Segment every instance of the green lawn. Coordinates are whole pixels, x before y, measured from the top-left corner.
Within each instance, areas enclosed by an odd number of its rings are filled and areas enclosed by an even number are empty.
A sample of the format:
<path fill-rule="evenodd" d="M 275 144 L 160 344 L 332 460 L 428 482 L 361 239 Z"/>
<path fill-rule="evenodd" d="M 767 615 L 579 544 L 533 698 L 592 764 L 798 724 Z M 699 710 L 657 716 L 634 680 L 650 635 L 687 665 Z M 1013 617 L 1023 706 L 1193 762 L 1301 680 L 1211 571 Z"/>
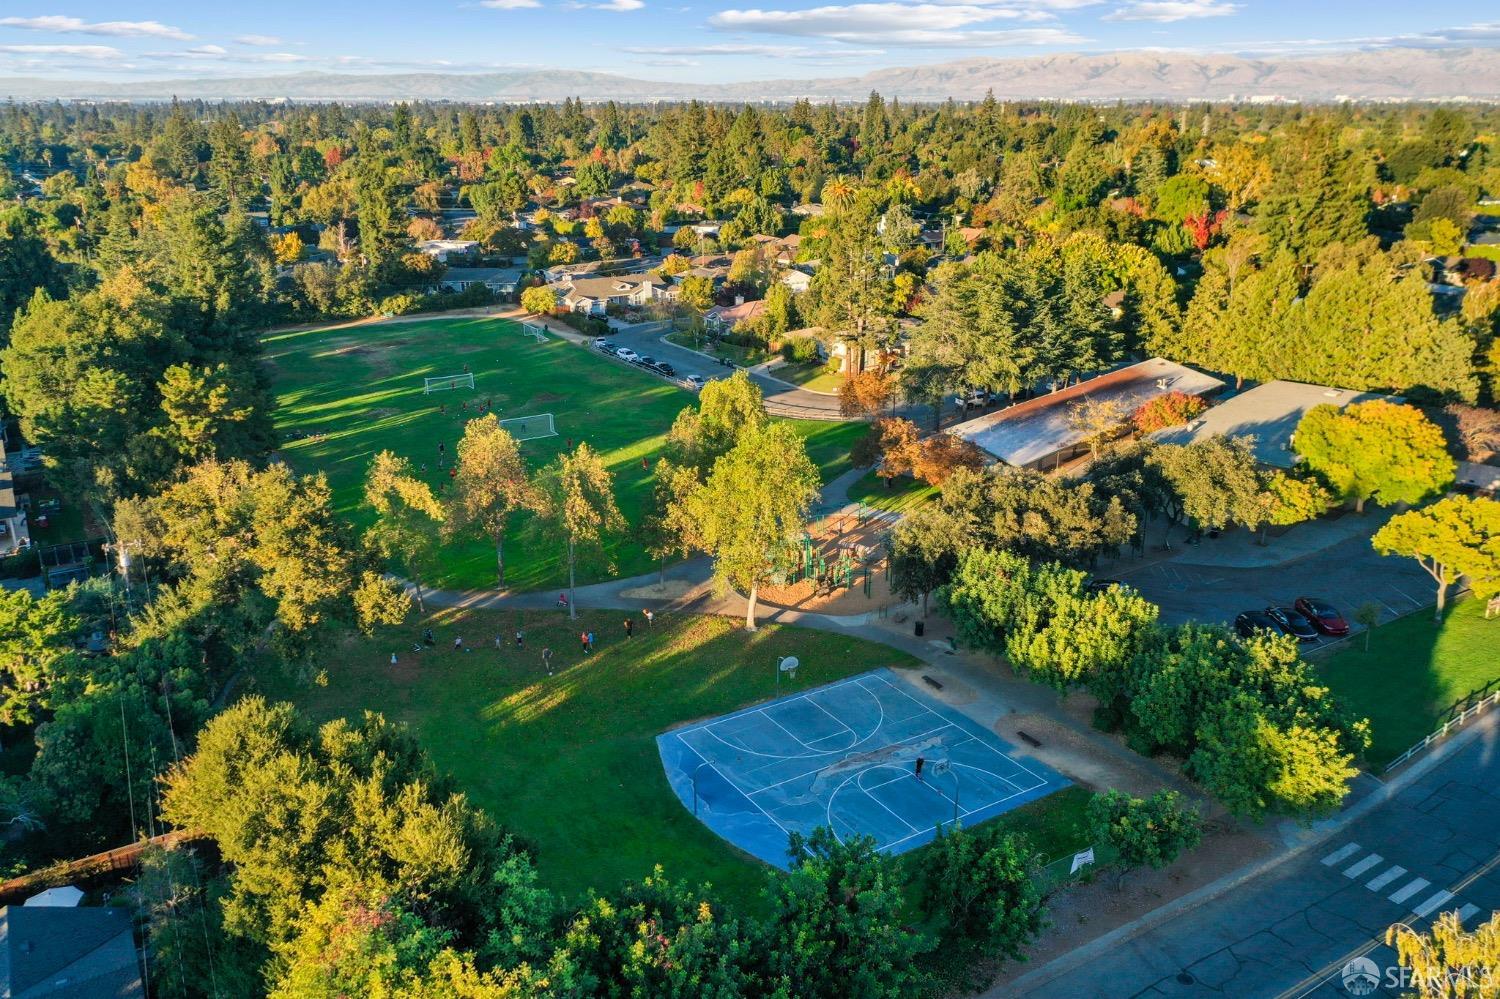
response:
<path fill-rule="evenodd" d="M 666 338 L 669 342 L 721 358 L 726 357 L 738 365 L 747 366 L 758 364 L 768 360 L 773 356 L 763 347 L 750 347 L 724 342 L 713 343 L 706 337 L 696 337 L 689 331 L 679 331 L 667 334 Z"/>
<path fill-rule="evenodd" d="M 837 371 L 830 371 L 825 361 L 808 364 L 783 364 L 769 370 L 769 375 L 794 384 L 811 391 L 827 393 L 837 393 L 842 383 L 842 375 Z"/>
<path fill-rule="evenodd" d="M 417 655 L 406 651 L 422 628 L 419 622 L 371 639 L 355 637 L 322 653 L 318 682 L 261 681 L 260 693 L 294 701 L 316 718 L 355 717 L 368 708 L 409 724 L 441 771 L 451 774 L 472 799 L 506 827 L 536 844 L 541 875 L 550 886 L 576 899 L 590 888 L 611 889 L 623 880 L 641 878 L 662 862 L 674 877 L 710 882 L 732 905 L 754 905 L 767 869 L 727 844 L 694 819 L 671 792 L 663 772 L 654 737 L 676 724 L 717 715 L 773 695 L 776 657 L 795 652 L 804 664 L 794 679 L 783 678 L 783 695 L 875 668 L 915 666 L 915 660 L 894 649 L 837 634 L 767 624 L 750 634 L 729 619 L 665 614 L 648 630 L 636 614 L 637 637 L 625 639 L 620 613 L 587 612 L 573 625 L 560 612 L 445 611 L 433 617 L 437 649 Z M 526 630 L 526 650 L 492 648 L 495 634 L 510 636 L 518 625 Z M 596 654 L 583 657 L 576 637 L 582 627 L 596 632 Z M 540 650 L 553 647 L 555 677 L 541 668 Z M 462 635 L 475 651 L 461 655 L 450 650 L 453 635 Z M 401 655 L 398 667 L 388 665 L 392 650 Z"/>
<path fill-rule="evenodd" d="M 1429 610 L 1420 611 L 1378 627 L 1370 636 L 1370 652 L 1364 652 L 1364 635 L 1356 634 L 1320 667 L 1320 672 L 1342 703 L 1358 716 L 1370 718 L 1374 742 L 1368 756 L 1371 767 L 1380 768 L 1428 734 L 1455 700 L 1500 676 L 1500 658 L 1494 649 L 1500 640 L 1500 620 L 1485 621 L 1483 601 L 1467 599 L 1450 606 L 1441 627 L 1434 624 Z"/>
<path fill-rule="evenodd" d="M 899 513 L 906 513 L 933 500 L 940 495 L 940 490 L 936 487 L 907 476 L 897 477 L 888 487 L 887 482 L 872 469 L 850 487 L 848 494 L 850 500 L 875 509 Z"/>
<path fill-rule="evenodd" d="M 450 461 L 464 424 L 487 399 L 501 418 L 552 412 L 559 436 L 528 441 L 522 447 L 530 462 L 539 467 L 573 443 L 585 440 L 602 453 L 614 474 L 620 510 L 631 523 L 638 522 L 650 494 L 652 466 L 674 418 L 694 397 L 673 384 L 558 339 L 536 344 L 508 320 L 462 318 L 277 333 L 265 337 L 265 352 L 274 369 L 283 457 L 299 472 L 325 471 L 338 509 L 360 527 L 370 516 L 361 505 L 363 478 L 374 453 L 386 448 L 408 458 L 437 489 L 448 483 L 441 461 Z M 514 537 L 507 550 L 507 583 L 518 589 L 548 588 L 562 581 L 561 552 Z M 861 425 L 792 420 L 828 481 L 848 467 L 848 449 L 863 430 Z M 494 585 L 494 557 L 488 546 L 478 540 L 451 546 L 438 585 L 470 588 Z M 626 537 L 615 542 L 610 553 L 618 576 L 648 572 L 654 564 L 639 546 Z M 466 363 L 474 375 L 476 388 L 423 395 L 423 377 L 460 373 Z M 579 582 L 595 581 L 612 575 L 602 566 L 584 570 Z"/>

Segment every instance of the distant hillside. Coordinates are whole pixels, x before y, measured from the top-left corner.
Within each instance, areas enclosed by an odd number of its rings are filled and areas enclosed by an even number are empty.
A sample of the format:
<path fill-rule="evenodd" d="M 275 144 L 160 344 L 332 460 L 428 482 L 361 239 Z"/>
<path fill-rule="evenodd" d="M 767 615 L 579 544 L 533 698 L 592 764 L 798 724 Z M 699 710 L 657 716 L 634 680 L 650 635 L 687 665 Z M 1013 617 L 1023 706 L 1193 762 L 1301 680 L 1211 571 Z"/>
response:
<path fill-rule="evenodd" d="M 1017 59 L 976 58 L 932 65 L 883 69 L 856 77 L 704 84 L 649 81 L 593 72 L 560 70 L 464 74 L 424 73 L 357 75 L 308 72 L 283 76 L 119 82 L 0 78 L 0 96 L 19 99 L 161 100 L 171 98 L 389 101 L 402 99 L 506 102 L 557 101 L 567 97 L 632 101 L 699 99 L 723 101 L 784 100 L 799 98 L 861 99 L 872 90 L 906 100 L 977 99 L 991 89 L 1001 99 L 1132 100 L 1156 99 L 1177 101 L 1281 98 L 1306 101 L 1470 98 L 1500 101 L 1500 53 L 1493 49 L 1394 49 L 1266 58 L 1146 52 L 1063 54 Z"/>

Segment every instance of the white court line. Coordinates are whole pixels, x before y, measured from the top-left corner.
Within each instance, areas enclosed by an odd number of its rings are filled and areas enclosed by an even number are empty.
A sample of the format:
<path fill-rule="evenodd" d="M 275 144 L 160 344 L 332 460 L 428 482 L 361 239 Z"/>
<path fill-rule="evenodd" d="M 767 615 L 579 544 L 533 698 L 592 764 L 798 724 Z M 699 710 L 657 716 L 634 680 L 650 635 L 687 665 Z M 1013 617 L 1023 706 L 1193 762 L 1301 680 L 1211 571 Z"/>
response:
<path fill-rule="evenodd" d="M 1359 851 L 1360 847 L 1358 843 L 1350 843 L 1336 851 L 1323 858 L 1321 862 L 1325 866 L 1332 866 L 1346 859 Z"/>
<path fill-rule="evenodd" d="M 813 750 L 811 746 L 786 727 L 778 722 L 763 709 L 759 709 L 757 713 L 778 728 L 785 732 L 788 737 L 805 749 L 815 753 L 823 752 L 818 750 Z M 854 747 L 852 745 L 842 750 L 836 750 L 833 752 L 846 752 Z"/>
<path fill-rule="evenodd" d="M 856 735 L 853 729 L 818 703 L 818 701 L 809 697 L 808 699 L 811 704 L 826 715 L 847 732 L 852 735 Z"/>
<path fill-rule="evenodd" d="M 1379 891 L 1408 872 L 1404 867 L 1394 866 L 1385 872 L 1366 883 L 1365 887 L 1372 891 Z"/>
<path fill-rule="evenodd" d="M 768 811 L 762 807 L 725 775 L 717 767 L 714 763 L 706 758 L 693 747 L 679 736 L 679 741 L 699 758 L 703 765 L 707 765 L 712 769 L 728 784 L 747 798 L 758 810 L 784 833 L 789 836 L 791 832 L 784 826 Z"/>
<path fill-rule="evenodd" d="M 1455 896 L 1449 891 L 1443 890 L 1437 892 L 1411 911 L 1418 917 L 1424 918 L 1445 904 Z"/>
<path fill-rule="evenodd" d="M 719 736 L 714 729 L 730 721 L 755 713 L 760 708 L 748 708 L 725 717 L 715 718 L 691 727 L 676 730 L 674 734 L 681 738 L 689 733 L 701 731 L 711 736 L 725 746 L 735 751 L 765 758 L 782 760 L 806 758 L 807 754 L 798 754 L 794 755 L 761 753 L 743 746 L 739 746 Z M 828 691 L 852 684 L 869 694 L 869 690 L 860 683 L 860 677 L 852 677 L 813 690 Z M 809 697 L 814 691 L 807 692 L 782 699 L 779 703 L 789 703 Z M 856 746 L 874 736 L 879 730 L 879 722 L 875 729 L 855 744 Z M 828 756 L 834 754 L 815 752 L 815 755 Z M 882 705 L 881 719 L 883 723 L 884 714 Z"/>
<path fill-rule="evenodd" d="M 1362 860 L 1343 871 L 1344 876 L 1351 879 L 1357 878 L 1382 862 L 1383 858 L 1377 854 L 1371 854 Z"/>
<path fill-rule="evenodd" d="M 916 827 L 904 819 L 901 815 L 890 808 L 886 805 L 880 799 L 869 793 L 857 779 L 855 783 L 856 788 L 862 792 L 866 798 L 874 802 L 893 816 L 903 825 L 910 830 L 916 831 Z M 871 771 L 867 770 L 861 772 L 858 776 L 862 775 Z M 877 769 L 873 767 L 870 770 Z"/>
<path fill-rule="evenodd" d="M 1431 884 L 1428 880 L 1417 878 L 1404 887 L 1388 897 L 1390 901 L 1400 904 L 1404 902 Z"/>
<path fill-rule="evenodd" d="M 799 774 L 755 790 L 742 792 L 752 796 L 762 793 L 824 771 L 831 768 L 827 766 L 818 766 Z M 923 739 L 940 732 L 947 728 L 957 728 L 952 723 L 946 722 L 943 725 L 912 737 L 913 740 Z M 798 756 L 796 757 L 786 757 L 787 760 L 804 759 L 805 757 Z"/>

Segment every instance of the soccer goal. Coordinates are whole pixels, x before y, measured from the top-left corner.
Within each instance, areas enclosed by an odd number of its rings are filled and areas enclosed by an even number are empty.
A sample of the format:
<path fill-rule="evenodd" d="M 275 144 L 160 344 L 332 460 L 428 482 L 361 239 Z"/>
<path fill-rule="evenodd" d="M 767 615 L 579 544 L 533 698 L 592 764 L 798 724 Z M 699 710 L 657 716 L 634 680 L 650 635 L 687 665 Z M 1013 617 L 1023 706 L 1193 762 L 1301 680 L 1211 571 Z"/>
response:
<path fill-rule="evenodd" d="M 557 436 L 552 413 L 545 413 L 500 420 L 500 426 L 507 431 L 518 441 L 522 441 Z"/>
<path fill-rule="evenodd" d="M 455 390 L 461 388 L 475 388 L 474 376 L 470 371 L 462 374 L 437 377 L 424 377 L 424 394 L 431 394 L 438 391 Z"/>
<path fill-rule="evenodd" d="M 523 333 L 532 337 L 539 343 L 546 342 L 548 338 L 546 328 L 539 323 L 523 322 L 522 327 Z"/>

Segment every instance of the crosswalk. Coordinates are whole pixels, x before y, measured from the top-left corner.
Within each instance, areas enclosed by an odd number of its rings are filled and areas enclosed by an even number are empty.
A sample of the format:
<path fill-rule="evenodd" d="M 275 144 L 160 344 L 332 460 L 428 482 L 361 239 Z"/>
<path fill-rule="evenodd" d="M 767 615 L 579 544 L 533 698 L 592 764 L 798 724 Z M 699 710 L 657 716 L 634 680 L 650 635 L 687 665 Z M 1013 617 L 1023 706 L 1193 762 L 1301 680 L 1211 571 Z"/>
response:
<path fill-rule="evenodd" d="M 1374 893 L 1384 895 L 1390 902 L 1403 906 L 1415 917 L 1424 919 L 1452 906 L 1455 901 L 1455 893 L 1434 886 L 1428 879 L 1419 876 L 1399 865 L 1384 866 L 1387 860 L 1379 854 L 1365 851 L 1360 844 L 1352 842 L 1339 847 L 1321 858 L 1322 866 L 1339 869 L 1345 878 L 1356 881 L 1372 875 L 1362 883 L 1364 888 Z M 1466 924 L 1482 911 L 1479 906 L 1459 900 L 1459 920 Z"/>

